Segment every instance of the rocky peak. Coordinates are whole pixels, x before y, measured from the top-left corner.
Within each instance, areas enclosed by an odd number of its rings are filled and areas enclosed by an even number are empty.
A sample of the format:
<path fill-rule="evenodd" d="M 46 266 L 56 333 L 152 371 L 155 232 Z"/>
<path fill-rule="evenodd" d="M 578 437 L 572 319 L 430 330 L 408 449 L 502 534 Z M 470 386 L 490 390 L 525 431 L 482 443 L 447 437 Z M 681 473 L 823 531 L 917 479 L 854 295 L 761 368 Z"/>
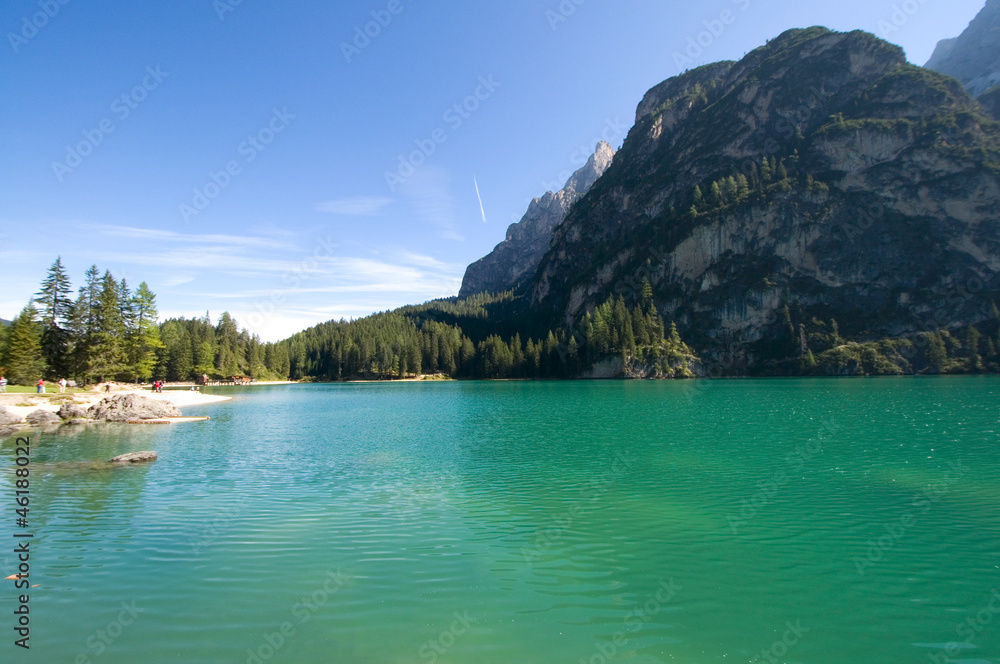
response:
<path fill-rule="evenodd" d="M 573 204 L 586 194 L 612 163 L 616 151 L 606 142 L 602 140 L 589 160 L 567 180 L 565 187 L 557 192 L 548 192 L 542 197 L 533 199 L 521 221 L 508 227 L 505 240 L 496 246 L 492 252 L 467 268 L 459 295 L 465 297 L 482 292 L 501 292 L 515 288 L 518 284 L 532 278 L 541 259 L 549 247 L 554 229 L 563 221 Z"/>
<path fill-rule="evenodd" d="M 552 325 L 575 325 L 585 313 L 614 294 L 636 303 L 644 280 L 650 282 L 657 310 L 709 361 L 762 369 L 801 353 L 800 324 L 836 319 L 845 338 L 880 339 L 976 324 L 990 315 L 982 309 L 1000 292 L 1000 236 L 995 213 L 1000 204 L 1000 131 L 955 79 L 907 63 L 901 49 L 864 32 L 839 33 L 820 28 L 789 31 L 736 62 L 688 71 L 651 89 L 639 105 L 636 122 L 609 169 L 558 226 L 531 283 L 531 303 L 536 315 L 550 316 Z M 948 304 L 961 284 L 977 284 L 977 293 Z"/>
<path fill-rule="evenodd" d="M 959 37 L 942 40 L 937 46 L 931 58 L 924 66 L 958 79 L 973 96 L 978 96 L 1000 82 L 1000 0 L 987 0 L 984 7 Z"/>

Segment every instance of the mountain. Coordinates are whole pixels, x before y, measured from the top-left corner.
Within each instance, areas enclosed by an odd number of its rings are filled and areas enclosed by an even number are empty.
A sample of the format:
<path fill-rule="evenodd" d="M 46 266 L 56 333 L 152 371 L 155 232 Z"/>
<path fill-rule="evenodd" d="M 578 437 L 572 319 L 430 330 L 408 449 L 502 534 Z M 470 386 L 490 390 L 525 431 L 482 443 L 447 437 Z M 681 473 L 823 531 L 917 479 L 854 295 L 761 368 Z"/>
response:
<path fill-rule="evenodd" d="M 972 95 L 977 97 L 990 88 L 1000 83 L 1000 0 L 987 0 L 986 5 L 960 36 L 939 42 L 931 58 L 925 66 L 958 79 Z"/>
<path fill-rule="evenodd" d="M 502 292 L 513 289 L 522 281 L 532 277 L 540 261 L 549 247 L 553 231 L 563 220 L 573 204 L 585 194 L 610 165 L 615 153 L 609 144 L 602 141 L 584 166 L 571 176 L 563 189 L 555 193 L 549 192 L 531 202 L 525 214 L 519 222 L 509 226 L 505 240 L 496 246 L 492 252 L 467 268 L 460 292 L 460 297 L 467 297 L 480 292 Z"/>
<path fill-rule="evenodd" d="M 969 325 L 993 325 L 991 304 L 1000 294 L 1000 223 L 1000 125 L 985 116 L 981 107 L 954 78 L 908 64 L 901 49 L 864 32 L 838 33 L 822 28 L 789 31 L 737 61 L 720 63 L 692 70 L 652 88 L 639 105 L 635 124 L 610 167 L 558 226 L 529 286 L 531 315 L 553 326 L 575 326 L 611 295 L 638 303 L 640 291 L 650 289 L 657 310 L 710 365 L 734 372 L 778 373 L 809 368 L 820 353 L 843 372 L 892 373 L 914 370 L 942 345 L 961 349 Z M 990 0 L 986 16 L 1000 4 Z M 965 35 L 950 49 L 957 53 Z"/>

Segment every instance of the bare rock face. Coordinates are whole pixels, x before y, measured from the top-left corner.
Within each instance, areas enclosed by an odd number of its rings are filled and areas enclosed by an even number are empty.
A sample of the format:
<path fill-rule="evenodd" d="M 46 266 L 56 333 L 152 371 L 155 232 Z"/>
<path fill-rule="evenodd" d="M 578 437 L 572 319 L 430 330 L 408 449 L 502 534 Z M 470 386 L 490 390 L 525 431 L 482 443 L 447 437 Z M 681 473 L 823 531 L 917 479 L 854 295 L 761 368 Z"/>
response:
<path fill-rule="evenodd" d="M 650 90 L 639 107 L 637 120 L 611 166 L 557 228 L 531 283 L 531 308 L 554 325 L 574 325 L 608 297 L 621 295 L 632 303 L 647 280 L 658 310 L 712 366 L 761 367 L 797 352 L 800 325 L 814 319 L 838 321 L 844 337 L 858 339 L 900 338 L 938 329 L 960 330 L 992 319 L 990 303 L 1000 299 L 1000 132 L 957 80 L 907 63 L 901 49 L 864 32 L 841 33 L 814 28 L 787 32 L 738 61 L 689 71 Z"/>
<path fill-rule="evenodd" d="M 57 424 L 61 424 L 62 421 L 60 417 L 54 413 L 46 410 L 39 409 L 28 414 L 25 419 L 28 424 L 35 426 L 43 426 Z"/>
<path fill-rule="evenodd" d="M 1000 83 L 1000 0 L 987 0 L 986 5 L 959 37 L 940 41 L 930 60 L 925 66 L 958 79 L 973 96 L 977 97 L 990 88 Z"/>
<path fill-rule="evenodd" d="M 23 418 L 13 413 L 12 413 L 2 406 L 0 406 L 0 426 L 8 426 L 22 423 Z"/>
<path fill-rule="evenodd" d="M 61 406 L 57 413 L 58 416 L 63 420 L 83 419 L 87 417 L 87 408 L 81 405 L 73 403 L 69 403 Z"/>
<path fill-rule="evenodd" d="M 146 451 L 142 452 L 132 453 L 117 456 L 109 461 L 112 463 L 121 464 L 127 464 L 144 463 L 156 461 L 158 457 L 157 453 L 154 451 Z"/>
<path fill-rule="evenodd" d="M 505 240 L 495 247 L 494 251 L 467 268 L 459 296 L 466 297 L 482 292 L 501 292 L 515 288 L 520 282 L 528 280 L 532 277 L 541 259 L 549 248 L 553 231 L 563 220 L 573 204 L 585 195 L 610 165 L 616 152 L 607 142 L 602 141 L 586 164 L 572 175 L 563 189 L 555 193 L 549 192 L 540 198 L 534 199 L 519 223 L 509 226 Z"/>
<path fill-rule="evenodd" d="M 126 422 L 130 420 L 156 419 L 181 416 L 179 409 L 172 404 L 140 395 L 126 394 L 108 397 L 91 407 L 87 412 L 90 419 L 111 422 Z"/>

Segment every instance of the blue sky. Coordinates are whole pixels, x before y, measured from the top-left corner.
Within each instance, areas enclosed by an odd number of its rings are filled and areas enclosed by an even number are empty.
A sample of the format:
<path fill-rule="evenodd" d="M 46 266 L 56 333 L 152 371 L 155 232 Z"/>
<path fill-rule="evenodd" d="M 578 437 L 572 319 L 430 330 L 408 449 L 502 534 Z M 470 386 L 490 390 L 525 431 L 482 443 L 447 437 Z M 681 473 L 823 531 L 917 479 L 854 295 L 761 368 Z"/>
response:
<path fill-rule="evenodd" d="M 911 62 L 924 64 L 938 39 L 958 35 L 981 8 L 984 0 L 715 0 L 697 3 L 642 0 L 513 0 L 494 2 L 378 0 L 352 2 L 215 0 L 109 2 L 105 0 L 8 0 L 0 14 L 0 265 L 0 317 L 11 318 L 26 304 L 57 254 L 69 268 L 75 288 L 92 262 L 135 285 L 145 279 L 157 295 L 161 317 L 229 312 L 265 340 L 276 340 L 316 323 L 456 294 L 466 265 L 489 252 L 533 197 L 560 186 L 602 137 L 619 147 L 645 90 L 689 66 L 738 57 L 789 28 L 822 25 L 838 30 L 865 29 L 904 47 Z"/>

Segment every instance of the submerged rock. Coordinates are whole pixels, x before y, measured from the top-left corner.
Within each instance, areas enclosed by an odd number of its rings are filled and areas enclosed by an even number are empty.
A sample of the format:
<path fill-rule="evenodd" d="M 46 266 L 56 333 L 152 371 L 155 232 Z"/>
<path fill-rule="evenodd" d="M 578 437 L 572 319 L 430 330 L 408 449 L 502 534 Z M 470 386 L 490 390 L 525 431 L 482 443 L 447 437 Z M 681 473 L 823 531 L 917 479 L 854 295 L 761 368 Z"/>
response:
<path fill-rule="evenodd" d="M 156 451 L 143 451 L 145 452 L 130 453 L 118 456 L 110 460 L 111 463 L 143 463 L 156 461 L 158 457 Z"/>
<path fill-rule="evenodd" d="M 0 426 L 0 437 L 5 437 L 11 435 L 17 431 L 17 427 L 9 426 Z"/>
<path fill-rule="evenodd" d="M 60 417 L 54 413 L 46 410 L 39 409 L 28 414 L 25 419 L 27 423 L 36 426 L 42 426 L 56 424 L 61 424 L 62 421 Z"/>
<path fill-rule="evenodd" d="M 90 407 L 87 413 L 91 419 L 112 422 L 125 422 L 132 420 L 156 419 L 174 417 L 180 417 L 181 413 L 177 407 L 169 403 L 155 400 L 141 395 L 126 394 L 108 397 Z"/>

